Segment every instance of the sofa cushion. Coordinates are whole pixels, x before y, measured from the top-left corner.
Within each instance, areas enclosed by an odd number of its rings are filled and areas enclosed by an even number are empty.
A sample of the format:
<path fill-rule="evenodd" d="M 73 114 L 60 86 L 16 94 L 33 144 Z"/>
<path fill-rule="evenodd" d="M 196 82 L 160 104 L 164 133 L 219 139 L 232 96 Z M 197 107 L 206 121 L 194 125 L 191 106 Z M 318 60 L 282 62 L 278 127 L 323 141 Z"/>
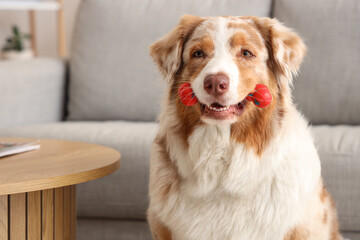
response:
<path fill-rule="evenodd" d="M 345 231 L 343 232 L 342 233 L 343 238 L 344 236 L 344 240 L 360 240 L 360 231 L 358 232 Z"/>
<path fill-rule="evenodd" d="M 59 59 L 43 58 L 37 58 L 32 60 L 20 61 L 0 61 L 0 128 L 12 127 L 18 125 L 51 122 L 62 120 L 64 116 L 65 88 L 65 62 Z"/>
<path fill-rule="evenodd" d="M 114 173 L 103 178 L 93 181 L 79 184 L 77 188 L 77 205 L 79 217 L 97 217 L 127 219 L 139 219 L 144 220 L 146 209 L 148 205 L 148 188 L 150 148 L 157 130 L 157 123 L 139 123 L 123 122 L 118 122 L 66 122 L 18 127 L 17 128 L 0 131 L 1 136 L 17 137 L 52 138 L 87 142 L 105 145 L 120 151 L 122 156 L 120 169 Z"/>
<path fill-rule="evenodd" d="M 294 80 L 295 92 L 295 100 L 306 116 L 315 124 L 360 124 L 360 109 L 359 105 L 360 99 L 360 69 L 359 65 L 360 61 L 360 5 L 358 0 L 349 0 L 345 1 L 331 0 L 320 0 L 316 1 L 310 0 L 274 0 L 274 16 L 299 32 L 308 47 L 307 55 L 302 66 L 298 78 Z"/>
<path fill-rule="evenodd" d="M 267 16 L 270 12 L 271 0 L 224 0 L 220 1 L 186 0 L 179 1 L 174 0 L 83 0 L 80 6 L 74 33 L 74 39 L 72 49 L 69 98 L 69 119 L 76 120 L 138 120 L 147 121 L 156 119 L 160 106 L 160 100 L 165 84 L 161 82 L 155 66 L 150 59 L 148 48 L 150 44 L 169 31 L 177 24 L 181 15 L 186 14 L 192 14 L 205 16 L 212 15 L 256 15 Z"/>
<path fill-rule="evenodd" d="M 313 128 L 315 143 L 319 153 L 322 164 L 322 173 L 326 187 L 327 187 L 335 201 L 337 207 L 341 230 L 360 231 L 360 204 L 359 206 L 360 195 L 360 126 L 355 127 L 351 126 L 314 126 Z"/>

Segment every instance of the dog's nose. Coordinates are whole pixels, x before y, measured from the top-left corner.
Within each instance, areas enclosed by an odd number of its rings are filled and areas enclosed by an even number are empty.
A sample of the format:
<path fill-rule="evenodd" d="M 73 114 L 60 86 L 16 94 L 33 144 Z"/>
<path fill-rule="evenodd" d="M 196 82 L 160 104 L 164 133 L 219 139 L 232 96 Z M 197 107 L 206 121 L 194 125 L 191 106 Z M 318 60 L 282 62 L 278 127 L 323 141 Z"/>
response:
<path fill-rule="evenodd" d="M 207 93 L 216 97 L 225 94 L 229 89 L 229 79 L 225 74 L 219 73 L 217 74 L 212 74 L 205 77 L 204 82 L 204 88 Z"/>

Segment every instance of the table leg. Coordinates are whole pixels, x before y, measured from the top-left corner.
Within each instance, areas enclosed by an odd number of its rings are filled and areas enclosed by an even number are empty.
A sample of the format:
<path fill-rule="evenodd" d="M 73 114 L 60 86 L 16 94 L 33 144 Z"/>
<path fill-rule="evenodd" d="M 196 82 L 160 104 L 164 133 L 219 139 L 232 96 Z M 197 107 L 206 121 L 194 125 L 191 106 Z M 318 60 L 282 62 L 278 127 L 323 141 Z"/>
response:
<path fill-rule="evenodd" d="M 75 239 L 76 237 L 76 193 L 75 186 L 69 186 L 71 187 L 64 188 L 64 233 L 64 239 Z"/>
<path fill-rule="evenodd" d="M 9 212 L 10 218 L 9 224 L 10 230 L 10 239 L 22 240 L 26 240 L 26 193 L 18 193 L 20 194 L 16 194 L 10 195 L 10 214 Z"/>
<path fill-rule="evenodd" d="M 8 238 L 8 202 L 9 200 L 7 195 L 0 195 L 0 240 L 7 240 Z"/>
<path fill-rule="evenodd" d="M 42 216 L 41 191 L 37 191 L 35 192 L 29 192 L 27 195 L 27 209 L 28 215 L 27 230 L 27 234 L 28 240 L 37 240 L 41 239 L 42 233 Z"/>
<path fill-rule="evenodd" d="M 54 195 L 55 193 L 54 189 L 48 189 L 50 190 L 46 190 L 42 191 L 42 240 L 53 240 L 54 238 L 54 223 L 55 217 L 54 215 L 55 201 L 64 201 L 61 199 L 54 199 Z"/>
<path fill-rule="evenodd" d="M 55 227 L 55 240 L 60 240 L 64 239 L 64 201 L 55 201 L 55 216 L 57 216 L 54 223 Z M 56 189 L 55 190 L 55 199 L 64 199 L 64 188 L 58 188 Z"/>
<path fill-rule="evenodd" d="M 0 240 L 36 240 L 40 239 L 47 240 L 76 240 L 76 192 L 75 185 L 64 187 L 33 192 L 0 196 Z"/>

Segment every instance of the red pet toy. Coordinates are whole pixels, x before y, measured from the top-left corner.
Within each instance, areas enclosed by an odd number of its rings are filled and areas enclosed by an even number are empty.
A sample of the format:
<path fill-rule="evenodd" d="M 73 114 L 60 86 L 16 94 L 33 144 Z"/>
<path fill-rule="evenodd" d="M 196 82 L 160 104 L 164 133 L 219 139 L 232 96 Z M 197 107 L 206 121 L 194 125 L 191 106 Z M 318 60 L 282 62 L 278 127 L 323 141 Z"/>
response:
<path fill-rule="evenodd" d="M 261 84 L 257 84 L 254 91 L 251 92 L 246 98 L 246 100 L 251 101 L 258 107 L 261 108 L 267 107 L 271 102 L 272 101 L 272 97 L 266 85 Z M 183 83 L 180 87 L 178 92 L 180 99 L 183 104 L 187 106 L 191 106 L 195 105 L 198 101 L 191 87 L 191 83 Z"/>
<path fill-rule="evenodd" d="M 266 86 L 262 84 L 257 84 L 254 91 L 251 92 L 246 98 L 246 100 L 251 101 L 258 107 L 261 108 L 267 107 L 271 102 L 272 100 L 272 96 L 267 87 L 268 86 Z"/>

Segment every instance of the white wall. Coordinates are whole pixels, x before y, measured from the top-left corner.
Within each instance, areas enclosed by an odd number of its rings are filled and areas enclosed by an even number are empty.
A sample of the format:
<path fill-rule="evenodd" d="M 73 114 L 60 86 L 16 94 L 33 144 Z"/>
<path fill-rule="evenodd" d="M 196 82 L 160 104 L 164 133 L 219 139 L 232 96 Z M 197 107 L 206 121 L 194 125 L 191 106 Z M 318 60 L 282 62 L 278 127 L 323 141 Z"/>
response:
<path fill-rule="evenodd" d="M 36 15 L 37 39 L 38 52 L 39 56 L 44 57 L 57 57 L 57 28 L 56 13 L 51 11 L 37 11 Z M 0 46 L 2 47 L 5 42 L 6 37 L 10 34 L 10 29 L 13 24 L 17 24 L 23 32 L 29 32 L 28 12 L 24 11 L 0 11 Z M 64 7 L 65 14 L 66 26 L 66 35 L 68 51 L 70 56 L 72 33 L 77 11 L 79 4 L 81 0 L 64 0 L 65 9 Z"/>

